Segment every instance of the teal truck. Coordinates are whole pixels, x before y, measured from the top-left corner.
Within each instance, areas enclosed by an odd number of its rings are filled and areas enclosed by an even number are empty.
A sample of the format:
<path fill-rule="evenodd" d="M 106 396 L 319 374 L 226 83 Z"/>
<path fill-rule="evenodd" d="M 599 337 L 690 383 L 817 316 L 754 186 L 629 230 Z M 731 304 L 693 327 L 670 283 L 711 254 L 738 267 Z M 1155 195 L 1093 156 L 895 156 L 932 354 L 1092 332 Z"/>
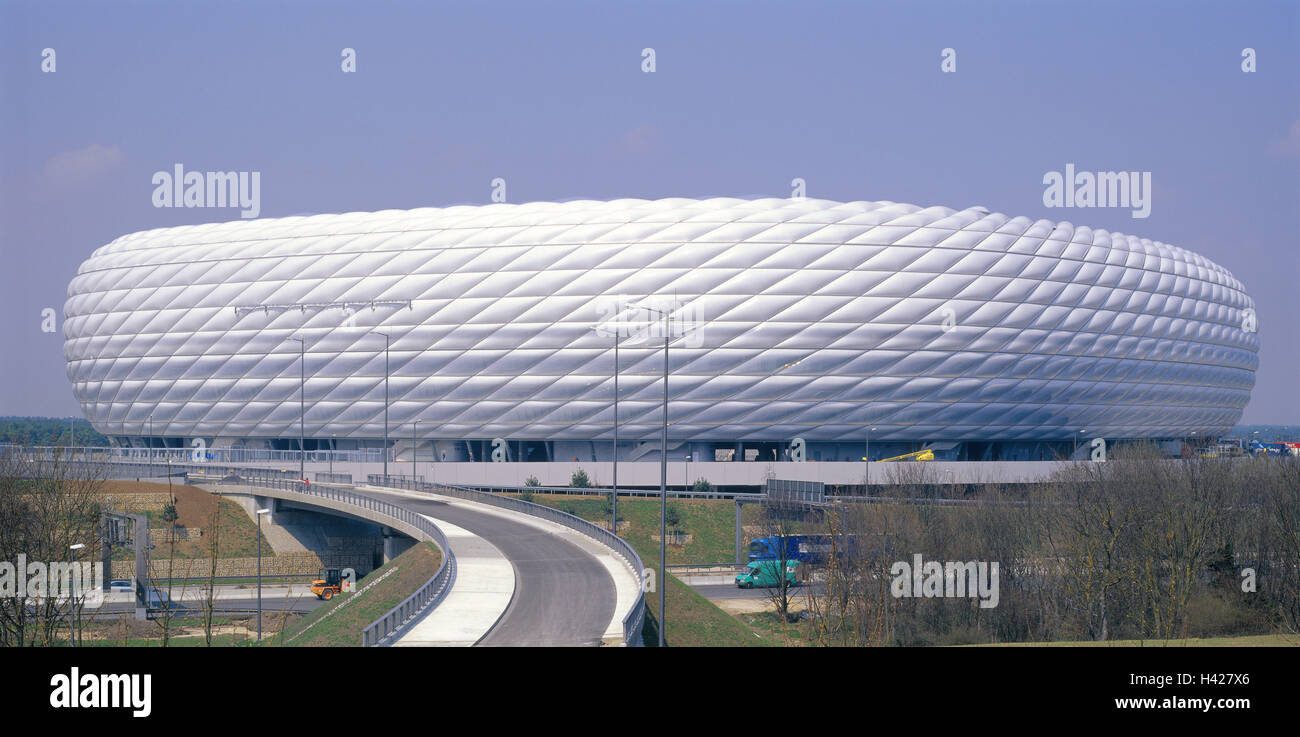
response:
<path fill-rule="evenodd" d="M 779 562 L 775 560 L 758 560 L 750 562 L 742 572 L 735 577 L 735 584 L 741 588 L 750 588 L 759 587 L 770 588 L 779 586 Z M 799 578 L 799 569 L 801 562 L 797 560 L 787 560 L 784 574 L 789 586 L 797 586 Z"/>

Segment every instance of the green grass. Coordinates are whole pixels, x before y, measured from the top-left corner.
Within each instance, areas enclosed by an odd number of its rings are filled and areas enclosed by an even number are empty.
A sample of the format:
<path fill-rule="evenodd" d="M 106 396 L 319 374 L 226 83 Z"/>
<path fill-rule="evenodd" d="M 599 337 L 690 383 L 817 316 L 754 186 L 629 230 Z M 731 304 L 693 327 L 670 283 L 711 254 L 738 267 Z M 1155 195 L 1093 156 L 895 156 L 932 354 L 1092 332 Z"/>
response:
<path fill-rule="evenodd" d="M 775 610 L 756 613 L 749 613 L 738 615 L 739 619 L 750 628 L 764 636 L 774 645 L 791 646 L 810 646 L 806 622 L 798 621 L 793 623 L 784 621 Z"/>
<path fill-rule="evenodd" d="M 684 545 L 669 545 L 666 555 L 668 564 L 729 562 L 735 560 L 735 505 L 731 500 L 671 499 L 667 503 L 677 507 L 681 516 L 680 530 L 691 535 L 691 540 Z M 660 526 L 660 503 L 658 499 L 620 497 L 618 505 L 620 521 L 629 523 L 619 530 L 619 535 L 632 544 L 646 560 L 648 551 L 653 551 L 653 559 L 657 561 L 659 545 L 657 538 Z M 586 520 L 599 523 L 608 523 L 609 514 L 606 510 L 606 497 L 534 494 L 533 502 L 565 511 Z M 746 520 L 757 513 L 757 508 L 747 504 L 745 511 Z"/>
<path fill-rule="evenodd" d="M 359 646 L 361 632 L 365 627 L 413 593 L 437 571 L 442 557 L 437 547 L 428 542 L 417 544 L 358 582 L 356 591 L 338 596 L 287 628 L 284 632 L 264 642 L 273 645 L 306 646 Z"/>
<path fill-rule="evenodd" d="M 86 620 L 82 622 L 83 632 L 83 645 L 89 647 L 163 647 L 162 632 L 158 622 L 145 622 L 130 620 L 119 622 L 109 620 L 100 622 Z M 252 631 L 234 633 L 218 631 L 229 627 L 252 628 L 255 620 L 248 616 L 230 617 L 214 617 L 212 624 L 214 631 L 211 645 L 226 647 L 255 645 L 255 635 Z M 200 647 L 207 645 L 202 633 L 202 619 L 198 617 L 175 617 L 172 621 L 167 647 Z M 274 626 L 279 613 L 269 609 L 265 612 L 267 631 Z M 68 646 L 65 639 L 56 639 L 55 646 Z"/>
<path fill-rule="evenodd" d="M 669 575 L 665 592 L 665 603 L 668 613 L 665 642 L 669 647 L 736 647 L 781 645 L 780 639 L 757 631 L 721 609 L 675 577 Z M 647 615 L 642 634 L 645 646 L 658 646 L 658 592 L 646 593 Z"/>
<path fill-rule="evenodd" d="M 163 647 L 161 635 L 156 637 L 140 638 L 130 638 L 123 640 L 84 640 L 84 645 L 88 647 Z M 212 647 L 223 647 L 256 646 L 256 641 L 244 634 L 214 634 L 212 641 Z M 167 647 L 203 647 L 207 646 L 205 638 L 201 636 L 180 636 L 172 635 L 168 641 Z"/>

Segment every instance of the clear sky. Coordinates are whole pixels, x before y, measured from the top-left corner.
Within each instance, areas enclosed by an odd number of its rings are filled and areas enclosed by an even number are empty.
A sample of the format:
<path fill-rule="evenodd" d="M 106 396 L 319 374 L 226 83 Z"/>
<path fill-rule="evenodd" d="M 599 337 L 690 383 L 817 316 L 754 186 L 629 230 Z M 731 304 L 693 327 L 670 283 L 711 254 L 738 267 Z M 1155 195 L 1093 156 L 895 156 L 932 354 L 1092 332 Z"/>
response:
<path fill-rule="evenodd" d="M 155 209 L 151 177 L 180 163 L 190 170 L 261 171 L 261 217 L 489 202 L 493 177 L 506 179 L 508 201 L 684 196 L 790 196 L 792 178 L 804 178 L 809 197 L 968 206 L 1131 233 L 1192 249 L 1231 270 L 1258 304 L 1261 364 L 1245 423 L 1300 422 L 1300 2 L 860 2 L 324 3 L 314 2 L 0 2 L 0 414 L 79 415 L 64 368 L 61 332 L 41 332 L 41 309 L 62 310 L 68 282 L 92 250 L 129 231 L 239 218 L 236 209 Z M 1051 209 L 1043 206 L 1044 175 L 1072 163 L 1081 170 L 1152 172 L 1151 216 L 1135 220 L 1128 209 Z M 344 47 L 356 49 L 357 73 L 339 68 Z M 1256 72 L 1242 72 L 1242 49 L 1255 49 Z M 956 51 L 956 72 L 940 71 L 945 48 Z M 45 48 L 55 49 L 55 73 L 41 72 Z M 646 47 L 655 49 L 655 72 L 641 71 Z"/>

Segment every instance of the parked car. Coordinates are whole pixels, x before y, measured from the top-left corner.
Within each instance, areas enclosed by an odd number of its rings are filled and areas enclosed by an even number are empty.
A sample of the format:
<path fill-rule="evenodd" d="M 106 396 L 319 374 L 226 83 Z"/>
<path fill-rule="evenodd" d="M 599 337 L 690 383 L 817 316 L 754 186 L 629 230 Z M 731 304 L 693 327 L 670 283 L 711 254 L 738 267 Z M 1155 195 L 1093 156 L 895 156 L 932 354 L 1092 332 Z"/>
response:
<path fill-rule="evenodd" d="M 109 582 L 108 591 L 113 593 L 122 592 L 132 592 L 135 588 L 135 584 L 134 579 L 114 579 Z M 100 591 L 103 588 L 100 586 L 94 586 L 90 592 Z"/>

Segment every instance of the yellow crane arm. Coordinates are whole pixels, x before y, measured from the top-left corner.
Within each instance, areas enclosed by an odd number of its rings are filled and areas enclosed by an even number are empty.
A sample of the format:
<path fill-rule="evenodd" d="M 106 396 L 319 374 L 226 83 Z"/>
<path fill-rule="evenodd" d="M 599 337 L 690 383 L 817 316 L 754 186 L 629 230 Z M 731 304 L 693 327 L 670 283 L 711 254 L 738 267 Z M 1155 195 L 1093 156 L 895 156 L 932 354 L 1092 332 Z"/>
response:
<path fill-rule="evenodd" d="M 925 449 L 923 450 L 884 459 L 880 462 L 905 461 L 932 461 L 935 457 L 932 449 Z"/>

